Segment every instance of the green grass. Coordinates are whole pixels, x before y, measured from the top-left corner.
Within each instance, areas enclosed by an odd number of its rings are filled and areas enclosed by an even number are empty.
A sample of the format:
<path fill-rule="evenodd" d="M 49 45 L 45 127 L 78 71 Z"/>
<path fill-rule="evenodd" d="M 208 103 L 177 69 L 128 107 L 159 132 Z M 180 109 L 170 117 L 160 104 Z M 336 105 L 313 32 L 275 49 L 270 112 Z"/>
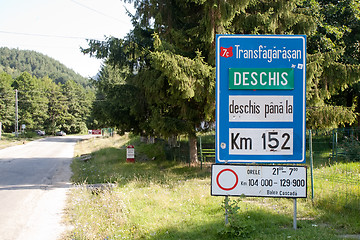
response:
<path fill-rule="evenodd" d="M 16 145 L 24 144 L 25 142 L 35 140 L 41 138 L 41 137 L 36 135 L 36 133 L 32 134 L 29 134 L 25 135 L 19 134 L 19 137 L 15 137 L 15 135 L 11 133 L 2 133 L 0 143 L 0 149 Z"/>
<path fill-rule="evenodd" d="M 74 174 L 72 179 L 78 186 L 72 190 L 69 200 L 68 211 L 68 219 L 75 228 L 63 239 L 236 239 L 338 239 L 341 234 L 360 234 L 360 224 L 359 207 L 357 211 L 332 200 L 339 198 L 339 194 L 329 188 L 336 185 L 334 180 L 323 180 L 315 181 L 315 191 L 323 190 L 322 194 L 315 194 L 314 203 L 309 199 L 298 199 L 298 231 L 292 228 L 293 201 L 289 199 L 257 198 L 231 198 L 230 203 L 234 212 L 230 217 L 230 225 L 224 226 L 224 197 L 210 196 L 210 171 L 207 167 L 203 170 L 173 161 L 166 161 L 162 150 L 163 144 L 159 143 L 150 145 L 141 144 L 137 141 L 133 141 L 137 157 L 141 156 L 141 160 L 134 163 L 127 163 L 124 147 L 113 147 L 100 149 L 92 153 L 92 159 L 84 163 L 77 158 L 73 161 L 72 168 Z M 340 177 L 348 173 L 349 166 L 340 164 L 332 166 L 319 168 L 315 171 L 316 175 L 326 179 L 332 171 L 337 171 Z M 114 188 L 97 191 L 91 191 L 85 187 L 84 183 L 116 183 Z M 112 147 L 117 142 L 125 144 L 124 138 L 111 140 Z M 92 142 L 83 142 L 90 146 L 98 141 L 110 141 L 102 139 L 97 139 Z M 354 174 L 358 174 L 360 165 L 354 164 L 351 169 L 356 169 Z M 358 187 L 354 194 L 359 198 Z"/>

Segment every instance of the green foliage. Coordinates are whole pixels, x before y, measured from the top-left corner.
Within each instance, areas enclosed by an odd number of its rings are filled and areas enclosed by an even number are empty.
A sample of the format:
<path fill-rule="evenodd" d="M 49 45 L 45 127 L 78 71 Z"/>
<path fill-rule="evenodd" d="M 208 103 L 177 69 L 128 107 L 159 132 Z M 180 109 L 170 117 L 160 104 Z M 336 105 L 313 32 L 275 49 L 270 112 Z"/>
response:
<path fill-rule="evenodd" d="M 35 128 L 43 129 L 45 120 L 49 116 L 47 115 L 48 105 L 48 100 L 45 95 L 45 89 L 41 85 L 41 80 L 36 78 L 32 76 L 29 73 L 25 72 L 15 79 L 13 85 L 14 89 L 18 89 L 18 98 L 19 106 L 18 110 L 19 124 L 25 124 L 28 129 L 37 129 Z"/>
<path fill-rule="evenodd" d="M 95 96 L 93 90 L 89 89 L 90 82 L 55 60 L 36 52 L 32 51 L 14 49 L 10 49 L 2 47 L 0 50 L 0 120 L 5 131 L 14 131 L 15 119 L 15 89 L 18 89 L 19 124 L 25 124 L 28 130 L 42 129 L 49 133 L 53 134 L 58 130 L 64 130 L 69 133 L 82 133 L 87 132 L 87 124 L 91 110 L 91 106 Z"/>
<path fill-rule="evenodd" d="M 290 1 L 286 0 L 274 1 L 263 0 L 261 1 L 251 1 L 246 8 L 234 16 L 234 22 L 230 27 L 231 33 L 246 34 L 302 34 L 311 35 L 316 28 L 316 23 L 312 21 L 311 10 L 303 6 L 302 1 L 294 0 Z"/>
<path fill-rule="evenodd" d="M 57 83 L 64 83 L 69 80 L 73 80 L 79 84 L 83 86 L 89 86 L 89 81 L 85 78 L 75 72 L 59 62 L 51 58 L 40 53 L 34 51 L 14 49 L 10 49 L 5 47 L 0 47 L 0 72 L 3 71 L 9 74 L 14 78 L 16 78 L 22 74 L 23 72 L 27 72 L 34 76 L 38 78 L 42 78 L 47 76 Z"/>
<path fill-rule="evenodd" d="M 340 125 L 344 126 L 346 124 L 350 124 L 354 122 L 356 118 L 356 113 L 354 113 L 352 108 L 345 107 L 341 106 L 335 106 L 322 104 L 315 107 L 309 106 L 307 109 L 307 127 L 315 129 L 322 128 L 335 128 Z"/>
<path fill-rule="evenodd" d="M 359 113 L 359 109 L 356 99 L 358 95 L 358 91 L 348 94 L 351 89 L 358 84 L 360 77 L 360 66 L 358 46 L 359 12 L 360 5 L 358 1 L 327 1 L 320 0 L 316 1 L 307 1 L 306 5 L 311 8 L 314 21 L 317 25 L 317 31 L 312 34 L 308 37 L 307 99 L 307 107 L 310 108 L 308 112 L 307 125 L 308 128 L 325 128 L 354 123 L 356 119 L 356 113 Z"/>
<path fill-rule="evenodd" d="M 308 124 L 308 128 L 325 128 L 336 127 L 340 125 L 351 124 L 356 120 L 356 115 L 354 112 L 356 106 L 354 101 L 350 102 L 350 107 L 343 102 L 337 105 L 338 102 L 334 99 L 339 93 L 360 80 L 360 65 L 354 65 L 344 64 L 334 61 L 338 58 L 339 54 L 335 52 L 330 53 L 308 55 L 307 82 L 307 98 L 308 116 L 307 120 Z"/>
<path fill-rule="evenodd" d="M 159 108 L 153 112 L 154 120 L 150 125 L 163 136 L 169 136 L 174 133 L 179 134 L 190 134 L 195 135 L 195 131 L 194 126 L 199 127 L 202 121 L 212 121 L 214 106 L 210 104 L 214 102 L 215 78 L 214 68 L 206 64 L 199 52 L 195 59 L 191 59 L 165 51 L 155 51 L 150 54 L 151 66 L 160 73 L 157 79 L 162 79 L 163 85 L 159 89 L 149 88 L 149 96 L 152 96 L 151 103 Z M 154 90 L 160 94 L 152 95 Z M 174 123 L 183 121 L 183 123 L 174 124 Z M 161 115 L 158 115 L 159 111 Z"/>
<path fill-rule="evenodd" d="M 4 131 L 12 131 L 11 127 L 13 126 L 13 121 L 15 113 L 15 101 L 13 88 L 11 86 L 13 82 L 13 80 L 10 75 L 3 72 L 1 73 L 0 74 L 0 122 L 2 122 L 2 127 Z"/>
<path fill-rule="evenodd" d="M 239 214 L 240 207 L 239 205 L 242 199 L 240 198 L 236 200 L 230 200 L 230 198 L 225 196 L 222 206 L 226 215 L 228 215 L 228 222 L 224 227 L 219 233 L 222 236 L 230 239 L 231 238 L 245 238 L 250 236 L 252 232 L 256 230 L 253 224 L 248 221 L 249 220 L 245 218 Z"/>
<path fill-rule="evenodd" d="M 169 1 L 165 0 L 143 1 L 128 0 L 134 4 L 136 12 L 133 16 L 134 29 L 123 39 L 110 37 L 103 41 L 89 40 L 89 48 L 81 50 L 85 53 L 106 60 L 100 78 L 95 84 L 97 88 L 97 101 L 94 105 L 93 117 L 101 125 L 110 125 L 118 127 L 123 132 L 130 131 L 143 135 L 168 137 L 184 134 L 194 138 L 202 125 L 211 126 L 214 121 L 215 99 L 215 75 L 214 71 L 215 59 L 215 34 L 306 34 L 308 39 L 307 96 L 307 127 L 312 128 L 325 128 L 355 123 L 356 111 L 360 110 L 357 103 L 358 95 L 353 93 L 351 103 L 344 104 L 334 98 L 359 81 L 360 71 L 359 62 L 350 59 L 358 59 L 359 5 L 357 1 L 289 0 L 272 1 L 268 0 L 225 1 L 209 0 Z M 190 141 L 192 153 L 196 151 L 196 142 Z"/>
<path fill-rule="evenodd" d="M 345 139 L 341 142 L 340 147 L 341 154 L 342 154 L 344 158 L 350 161 L 360 161 L 360 154 L 359 156 L 360 150 L 360 142 L 356 136 L 352 135 L 349 137 L 345 137 Z"/>
<path fill-rule="evenodd" d="M 19 135 L 21 139 L 23 137 L 33 139 L 37 137 L 38 136 L 35 132 L 31 131 L 25 131 L 25 133 L 22 133 Z"/>
<path fill-rule="evenodd" d="M 164 153 L 165 143 L 161 141 L 153 144 L 147 144 L 143 143 L 138 145 L 135 145 L 136 151 L 136 155 L 137 161 L 150 161 L 148 160 L 164 161 L 166 160 L 165 151 Z"/>
<path fill-rule="evenodd" d="M 358 209 L 360 205 L 354 206 L 357 211 L 349 211 L 344 204 L 334 206 L 332 200 L 336 199 L 343 203 L 349 195 L 340 194 L 345 186 L 330 177 L 334 172 L 339 174 L 339 179 L 343 179 L 345 175 L 350 175 L 349 168 L 342 164 L 315 169 L 316 192 L 314 201 L 307 199 L 297 199 L 298 231 L 292 229 L 293 217 L 293 199 L 265 198 L 235 198 L 228 201 L 229 219 L 229 226 L 224 226 L 225 203 L 222 197 L 211 196 L 209 192 L 211 181 L 209 171 L 187 166 L 175 162 L 153 161 L 129 163 L 125 163 L 125 149 L 110 148 L 103 145 L 103 149 L 92 153 L 92 158 L 86 162 L 75 159 L 72 165 L 74 175 L 72 180 L 80 185 L 72 189 L 67 213 L 71 223 L 74 227 L 64 239 L 164 239 L 214 239 L 295 239 L 304 240 L 329 239 L 333 240 L 341 238 L 341 235 L 357 233 L 360 229 Z M 80 143 L 87 144 L 89 149 L 94 149 L 98 142 L 107 141 L 112 145 L 117 139 L 95 139 Z M 105 183 L 103 188 L 95 191 L 83 183 Z M 352 168 L 351 173 L 359 177 L 359 163 L 355 163 Z M 354 192 L 359 196 L 358 182 L 354 181 Z M 332 183 L 337 185 L 336 191 L 331 191 Z M 110 185 L 110 181 L 116 183 Z"/>
<path fill-rule="evenodd" d="M 64 122 L 61 128 L 67 132 L 74 133 L 86 133 L 87 131 L 86 122 L 89 115 L 90 115 L 92 103 L 95 97 L 93 91 L 84 89 L 81 85 L 76 84 L 74 81 L 70 80 L 65 83 L 62 87 L 62 94 L 65 96 L 67 105 L 67 111 L 64 115 Z"/>
<path fill-rule="evenodd" d="M 129 84 L 125 84 L 128 72 L 128 68 L 126 67 L 121 68 L 116 66 L 111 66 L 110 64 L 105 66 L 100 70 L 99 79 L 94 81 L 94 85 L 97 90 L 96 95 L 96 99 L 93 105 L 92 117 L 98 121 L 98 126 L 102 127 L 109 126 L 116 126 L 122 133 L 132 131 L 136 133 L 141 133 L 144 125 L 143 123 L 146 118 L 146 103 L 143 99 L 143 92 L 135 86 Z"/>
<path fill-rule="evenodd" d="M 91 110 L 92 103 L 95 97 L 94 92 L 90 89 L 86 89 L 73 81 L 68 81 L 64 84 L 57 84 L 47 77 L 41 78 L 37 78 L 24 71 L 20 76 L 13 80 L 10 75 L 4 73 L 0 73 L 0 120 L 3 124 L 4 131 L 14 131 L 15 119 L 15 89 L 18 89 L 18 114 L 19 126 L 26 124 L 26 130 L 31 131 L 37 129 L 45 130 L 49 134 L 55 134 L 55 131 L 64 130 L 68 133 L 83 133 L 87 132 L 87 128 L 86 124 Z"/>
<path fill-rule="evenodd" d="M 48 117 L 45 121 L 45 125 L 48 133 L 54 135 L 57 130 L 61 128 L 65 124 L 65 120 L 68 112 L 68 104 L 64 104 L 67 100 L 66 96 L 63 94 L 62 85 L 54 83 L 50 78 L 44 78 L 43 81 L 46 92 L 45 96 L 47 97 L 48 101 Z"/>

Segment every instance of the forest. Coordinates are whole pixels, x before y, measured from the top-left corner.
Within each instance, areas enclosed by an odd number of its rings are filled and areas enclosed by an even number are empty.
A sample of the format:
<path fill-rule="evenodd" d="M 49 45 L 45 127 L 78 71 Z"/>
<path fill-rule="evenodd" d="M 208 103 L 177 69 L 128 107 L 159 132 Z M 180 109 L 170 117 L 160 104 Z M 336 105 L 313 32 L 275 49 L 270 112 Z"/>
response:
<path fill-rule="evenodd" d="M 18 118 L 19 129 L 24 123 L 26 132 L 32 133 L 37 129 L 44 130 L 48 134 L 53 134 L 57 131 L 62 130 L 68 133 L 82 133 L 87 132 L 87 125 L 89 125 L 89 118 L 95 96 L 94 90 L 90 86 L 90 81 L 67 68 L 59 62 L 53 59 L 36 52 L 32 51 L 4 48 L 0 48 L 0 122 L 2 122 L 2 129 L 6 132 L 15 132 L 15 112 L 16 92 L 17 90 Z"/>

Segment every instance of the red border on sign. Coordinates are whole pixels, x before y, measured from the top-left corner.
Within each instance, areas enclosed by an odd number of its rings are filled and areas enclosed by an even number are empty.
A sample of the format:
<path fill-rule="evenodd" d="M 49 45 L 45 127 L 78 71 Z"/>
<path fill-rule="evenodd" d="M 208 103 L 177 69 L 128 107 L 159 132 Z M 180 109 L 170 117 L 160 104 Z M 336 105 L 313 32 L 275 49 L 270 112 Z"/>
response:
<path fill-rule="evenodd" d="M 238 175 L 231 169 L 224 169 L 218 173 L 216 180 L 217 184 L 222 190 L 227 191 L 233 190 L 237 185 L 238 183 Z M 234 185 L 233 186 L 229 188 L 225 188 L 220 185 L 219 180 L 220 175 L 224 172 L 226 171 L 229 171 L 233 173 L 235 175 L 236 179 L 236 181 Z"/>

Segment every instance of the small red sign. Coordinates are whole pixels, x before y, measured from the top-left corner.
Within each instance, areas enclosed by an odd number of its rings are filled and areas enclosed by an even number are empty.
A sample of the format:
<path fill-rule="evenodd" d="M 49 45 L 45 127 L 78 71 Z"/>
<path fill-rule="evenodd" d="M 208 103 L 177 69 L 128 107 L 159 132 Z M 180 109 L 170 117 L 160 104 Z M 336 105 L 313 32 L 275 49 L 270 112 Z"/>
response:
<path fill-rule="evenodd" d="M 101 129 L 97 129 L 99 130 L 92 130 L 92 135 L 101 135 Z"/>
<path fill-rule="evenodd" d="M 233 48 L 231 47 L 228 48 L 220 47 L 220 56 L 223 57 L 228 58 L 233 56 L 233 51 L 232 53 Z"/>
<path fill-rule="evenodd" d="M 128 145 L 126 148 L 126 161 L 129 162 L 135 162 L 135 150 L 133 145 Z"/>

